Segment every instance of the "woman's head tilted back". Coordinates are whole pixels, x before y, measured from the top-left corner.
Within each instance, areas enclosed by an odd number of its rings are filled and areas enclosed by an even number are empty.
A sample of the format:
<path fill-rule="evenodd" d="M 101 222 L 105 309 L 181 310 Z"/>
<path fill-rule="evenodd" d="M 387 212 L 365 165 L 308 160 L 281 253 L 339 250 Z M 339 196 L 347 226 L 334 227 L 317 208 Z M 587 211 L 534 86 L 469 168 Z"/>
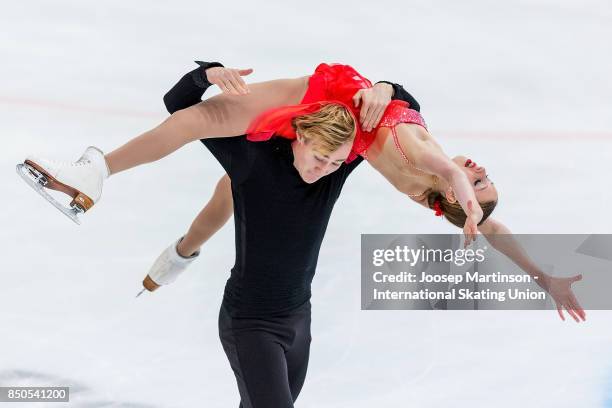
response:
<path fill-rule="evenodd" d="M 297 135 L 297 140 L 293 143 L 294 159 L 294 165 L 305 182 L 314 183 L 320 178 L 331 173 L 339 168 L 349 155 L 357 130 L 357 125 L 351 112 L 343 105 L 332 103 L 324 104 L 319 110 L 312 113 L 300 116 L 294 118 L 292 123 Z"/>
<path fill-rule="evenodd" d="M 476 163 L 464 156 L 457 156 L 452 159 L 461 169 L 466 175 L 473 188 L 477 199 L 483 211 L 483 216 L 479 224 L 480 225 L 491 215 L 498 202 L 498 193 L 492 181 L 491 183 L 485 168 L 476 164 Z M 439 209 L 447 220 L 459 228 L 463 228 L 466 220 L 466 214 L 452 192 L 431 191 L 427 196 L 428 206 L 432 209 Z"/>

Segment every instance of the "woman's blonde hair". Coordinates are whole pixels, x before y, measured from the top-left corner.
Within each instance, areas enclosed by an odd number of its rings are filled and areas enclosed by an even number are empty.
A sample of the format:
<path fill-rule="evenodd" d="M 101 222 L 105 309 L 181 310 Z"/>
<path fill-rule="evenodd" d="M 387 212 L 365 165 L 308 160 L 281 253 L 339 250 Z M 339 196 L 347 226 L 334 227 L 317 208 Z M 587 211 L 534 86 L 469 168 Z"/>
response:
<path fill-rule="evenodd" d="M 334 103 L 324 104 L 321 109 L 313 113 L 295 117 L 292 122 L 294 129 L 308 142 L 312 142 L 316 143 L 319 151 L 323 154 L 328 154 L 335 151 L 342 145 L 353 140 L 356 134 L 357 125 L 353 116 L 349 110 L 342 105 Z"/>

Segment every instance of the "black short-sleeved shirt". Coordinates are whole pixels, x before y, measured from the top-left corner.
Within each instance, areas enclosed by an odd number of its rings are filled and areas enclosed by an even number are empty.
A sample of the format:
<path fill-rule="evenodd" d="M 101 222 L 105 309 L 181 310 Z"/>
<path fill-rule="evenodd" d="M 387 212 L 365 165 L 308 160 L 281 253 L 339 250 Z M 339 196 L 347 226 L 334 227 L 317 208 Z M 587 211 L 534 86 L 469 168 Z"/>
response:
<path fill-rule="evenodd" d="M 225 289 L 224 301 L 233 316 L 259 316 L 281 314 L 299 306 L 310 298 L 310 290 L 317 263 L 320 248 L 334 204 L 338 198 L 347 177 L 363 160 L 360 156 L 349 164 L 344 163 L 334 172 L 311 184 L 304 182 L 293 164 L 292 141 L 281 137 L 275 137 L 266 142 L 248 142 L 245 136 L 201 140 L 221 164 L 232 180 L 232 191 L 234 203 L 236 259 Z"/>

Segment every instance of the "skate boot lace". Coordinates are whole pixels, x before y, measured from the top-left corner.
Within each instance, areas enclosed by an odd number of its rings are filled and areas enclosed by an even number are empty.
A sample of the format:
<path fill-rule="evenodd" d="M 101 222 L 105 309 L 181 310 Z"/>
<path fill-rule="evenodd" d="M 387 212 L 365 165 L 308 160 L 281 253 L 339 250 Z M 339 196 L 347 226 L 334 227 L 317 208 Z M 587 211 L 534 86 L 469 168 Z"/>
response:
<path fill-rule="evenodd" d="M 76 163 L 75 161 L 75 165 L 78 166 L 90 165 L 91 164 L 91 160 L 89 159 L 79 159 Z"/>
<path fill-rule="evenodd" d="M 53 161 L 53 162 L 56 166 L 65 167 L 80 167 L 84 166 L 89 165 L 91 164 L 91 160 L 82 158 L 75 162 L 69 161 Z"/>

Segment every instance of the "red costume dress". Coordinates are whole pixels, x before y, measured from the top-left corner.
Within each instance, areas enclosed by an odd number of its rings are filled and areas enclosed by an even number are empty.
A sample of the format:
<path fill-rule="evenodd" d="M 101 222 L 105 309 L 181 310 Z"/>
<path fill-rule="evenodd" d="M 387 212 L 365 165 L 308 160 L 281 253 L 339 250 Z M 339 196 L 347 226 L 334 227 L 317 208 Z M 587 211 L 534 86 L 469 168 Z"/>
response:
<path fill-rule="evenodd" d="M 251 141 L 262 141 L 269 140 L 274 134 L 291 139 L 295 139 L 296 135 L 291 123 L 292 118 L 314 112 L 320 109 L 322 105 L 329 103 L 337 103 L 345 106 L 352 114 L 358 125 L 359 109 L 354 106 L 353 97 L 358 90 L 372 87 L 371 82 L 348 65 L 322 63 L 316 69 L 314 73 L 309 79 L 308 89 L 300 105 L 286 106 L 272 109 L 262 114 L 252 121 L 247 131 L 247 139 Z M 398 142 L 394 127 L 400 123 L 414 123 L 426 128 L 426 124 L 420 113 L 410 108 L 407 102 L 399 100 L 393 100 L 387 107 L 378 126 L 369 132 L 364 131 L 358 126 L 351 153 L 345 162 L 349 163 L 359 155 L 364 157 L 367 150 L 373 141 L 379 128 L 384 127 L 392 127 L 396 146 Z"/>

